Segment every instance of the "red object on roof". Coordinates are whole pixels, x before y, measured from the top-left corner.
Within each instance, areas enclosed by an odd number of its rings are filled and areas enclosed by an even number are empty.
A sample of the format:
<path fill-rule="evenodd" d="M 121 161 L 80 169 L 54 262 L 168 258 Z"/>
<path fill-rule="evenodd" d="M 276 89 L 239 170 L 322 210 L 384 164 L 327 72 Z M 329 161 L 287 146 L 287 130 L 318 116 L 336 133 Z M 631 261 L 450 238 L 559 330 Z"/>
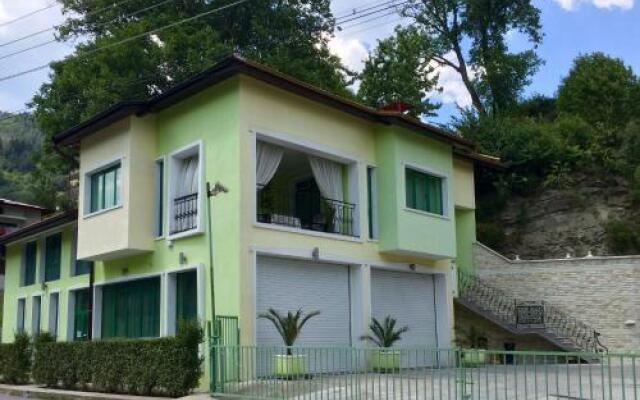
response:
<path fill-rule="evenodd" d="M 414 106 L 405 102 L 401 100 L 396 100 L 380 108 L 381 111 L 393 112 L 397 112 L 398 113 L 403 114 L 410 110 L 414 108 Z"/>

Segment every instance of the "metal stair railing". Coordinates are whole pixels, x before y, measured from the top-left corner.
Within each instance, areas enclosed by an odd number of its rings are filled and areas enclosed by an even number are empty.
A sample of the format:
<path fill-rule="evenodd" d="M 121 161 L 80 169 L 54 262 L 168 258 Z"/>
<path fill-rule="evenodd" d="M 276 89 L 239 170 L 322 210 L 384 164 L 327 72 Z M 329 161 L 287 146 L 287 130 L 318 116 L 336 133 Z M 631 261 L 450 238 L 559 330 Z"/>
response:
<path fill-rule="evenodd" d="M 600 343 L 599 338 L 600 334 L 593 328 L 556 306 L 543 301 L 535 301 L 519 299 L 510 293 L 491 284 L 487 280 L 458 269 L 458 281 L 459 297 L 491 313 L 503 323 L 516 326 L 528 325 L 542 328 L 545 332 L 554 335 L 556 339 L 568 342 L 579 350 L 593 352 L 605 352 L 609 349 Z"/>

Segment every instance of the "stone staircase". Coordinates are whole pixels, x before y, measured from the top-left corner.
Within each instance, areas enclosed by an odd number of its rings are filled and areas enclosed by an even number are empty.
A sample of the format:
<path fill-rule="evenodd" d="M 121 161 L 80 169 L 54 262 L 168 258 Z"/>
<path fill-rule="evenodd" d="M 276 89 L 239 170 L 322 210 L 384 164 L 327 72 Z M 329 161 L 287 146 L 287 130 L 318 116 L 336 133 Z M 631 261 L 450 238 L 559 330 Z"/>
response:
<path fill-rule="evenodd" d="M 537 301 L 518 299 L 506 291 L 491 285 L 488 281 L 473 274 L 458 270 L 458 294 L 457 303 L 471 311 L 487 319 L 513 334 L 520 335 L 530 334 L 537 335 L 565 351 L 585 353 L 583 361 L 598 361 L 597 353 L 607 352 L 607 348 L 598 341 L 599 333 L 591 327 L 557 307 L 542 301 Z M 592 353 L 593 357 L 588 356 Z"/>

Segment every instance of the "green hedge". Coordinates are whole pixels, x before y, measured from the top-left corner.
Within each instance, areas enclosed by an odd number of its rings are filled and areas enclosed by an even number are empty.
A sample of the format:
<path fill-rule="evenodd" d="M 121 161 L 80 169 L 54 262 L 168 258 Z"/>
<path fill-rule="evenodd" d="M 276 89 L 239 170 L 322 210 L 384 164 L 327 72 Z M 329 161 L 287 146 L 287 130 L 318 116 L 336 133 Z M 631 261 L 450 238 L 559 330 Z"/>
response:
<path fill-rule="evenodd" d="M 202 360 L 197 349 L 202 341 L 202 332 L 200 328 L 191 327 L 182 330 L 176 337 L 144 340 L 112 340 L 80 342 L 53 342 L 49 340 L 41 340 L 36 343 L 33 370 L 33 379 L 36 383 L 57 388 L 142 395 L 155 395 L 184 396 L 197 387 L 202 373 Z"/>
<path fill-rule="evenodd" d="M 14 343 L 0 344 L 0 382 L 15 384 L 22 384 L 29 382 L 29 375 L 31 367 L 32 351 L 31 340 L 27 334 L 16 334 Z"/>

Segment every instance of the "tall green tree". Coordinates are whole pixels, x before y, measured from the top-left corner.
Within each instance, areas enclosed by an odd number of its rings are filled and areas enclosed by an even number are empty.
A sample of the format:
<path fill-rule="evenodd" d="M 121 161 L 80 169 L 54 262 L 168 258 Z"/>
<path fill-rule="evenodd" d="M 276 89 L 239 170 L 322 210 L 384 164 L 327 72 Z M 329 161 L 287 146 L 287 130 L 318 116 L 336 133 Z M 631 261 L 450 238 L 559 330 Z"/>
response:
<path fill-rule="evenodd" d="M 632 70 L 621 59 L 610 57 L 600 52 L 583 55 L 576 58 L 569 73 L 562 81 L 558 89 L 558 97 L 557 104 L 559 112 L 577 115 L 593 125 L 600 125 L 606 129 L 624 127 L 631 119 L 640 115 L 640 82 Z"/>
<path fill-rule="evenodd" d="M 415 27 L 397 27 L 393 36 L 379 41 L 377 47 L 369 56 L 360 75 L 361 83 L 358 92 L 358 97 L 365 103 L 375 107 L 379 107 L 397 101 L 402 101 L 414 107 L 409 111 L 412 116 L 433 116 L 440 105 L 428 98 L 427 94 L 437 87 L 438 78 L 434 71 L 434 65 L 430 63 L 432 55 L 431 45 Z"/>
<path fill-rule="evenodd" d="M 352 96 L 347 87 L 348 72 L 337 57 L 329 53 L 328 42 L 334 32 L 334 19 L 331 13 L 329 0 L 251 0 L 139 39 L 116 45 L 120 41 L 233 3 L 236 0 L 132 0 L 117 2 L 110 0 L 59 0 L 65 14 L 78 16 L 69 18 L 58 30 L 57 37 L 61 40 L 79 40 L 73 55 L 53 64 L 49 82 L 44 84 L 33 99 L 37 124 L 47 139 L 117 102 L 126 99 L 144 99 L 164 91 L 176 83 L 211 66 L 223 56 L 232 52 L 266 64 L 278 70 L 341 95 Z M 39 165 L 43 168 L 64 170 L 66 161 L 53 152 L 49 141 L 45 140 L 44 150 L 39 159 Z"/>
<path fill-rule="evenodd" d="M 408 4 L 403 6 L 402 13 L 413 19 L 414 23 L 425 36 L 425 40 L 432 44 L 435 52 L 433 59 L 443 66 L 452 68 L 458 73 L 470 96 L 475 110 L 481 114 L 497 114 L 505 110 L 515 103 L 541 62 L 534 50 L 542 39 L 540 13 L 531 0 L 408 0 Z M 531 44 L 533 49 L 520 52 L 511 52 L 506 42 L 506 35 L 511 32 L 520 32 Z"/>

